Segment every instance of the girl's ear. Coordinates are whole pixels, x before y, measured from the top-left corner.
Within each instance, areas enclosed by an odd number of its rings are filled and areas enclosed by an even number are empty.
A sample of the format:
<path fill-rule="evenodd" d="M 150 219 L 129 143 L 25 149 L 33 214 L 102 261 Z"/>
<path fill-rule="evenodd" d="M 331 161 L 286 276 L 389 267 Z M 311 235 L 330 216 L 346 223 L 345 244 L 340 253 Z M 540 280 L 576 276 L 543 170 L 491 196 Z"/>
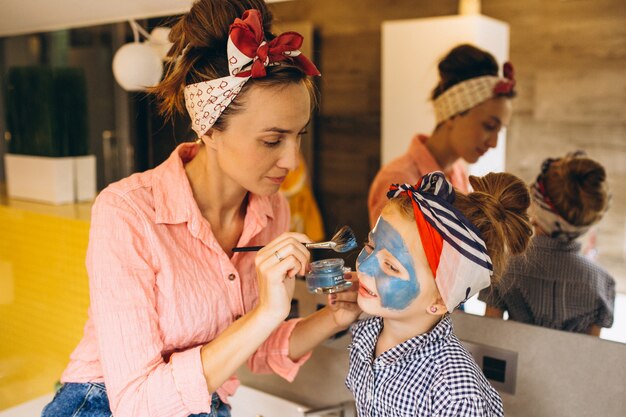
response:
<path fill-rule="evenodd" d="M 435 316 L 440 316 L 444 315 L 447 311 L 447 308 L 444 303 L 441 297 L 438 297 L 435 301 L 428 306 L 426 310 L 428 315 L 429 314 Z"/>

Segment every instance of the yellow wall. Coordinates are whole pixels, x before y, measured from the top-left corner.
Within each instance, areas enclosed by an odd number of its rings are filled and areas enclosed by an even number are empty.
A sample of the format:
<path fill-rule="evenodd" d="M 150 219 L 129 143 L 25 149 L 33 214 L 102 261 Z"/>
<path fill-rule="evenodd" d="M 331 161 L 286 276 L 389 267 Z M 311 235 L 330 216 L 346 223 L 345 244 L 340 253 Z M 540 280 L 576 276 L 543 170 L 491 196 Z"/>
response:
<path fill-rule="evenodd" d="M 68 362 L 69 355 L 80 339 L 87 315 L 89 301 L 88 282 L 84 261 L 88 238 L 89 220 L 39 213 L 17 206 L 0 205 L 0 410 L 53 391 L 55 383 Z M 75 206 L 69 211 L 75 214 Z"/>

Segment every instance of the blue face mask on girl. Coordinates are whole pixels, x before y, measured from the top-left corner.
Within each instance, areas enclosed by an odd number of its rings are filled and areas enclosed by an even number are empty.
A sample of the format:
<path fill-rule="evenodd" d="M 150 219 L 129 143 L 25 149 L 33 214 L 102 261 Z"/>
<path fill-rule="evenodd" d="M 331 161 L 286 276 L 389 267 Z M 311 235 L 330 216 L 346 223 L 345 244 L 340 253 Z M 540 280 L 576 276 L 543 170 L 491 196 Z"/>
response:
<path fill-rule="evenodd" d="M 381 300 L 381 305 L 386 308 L 396 310 L 401 310 L 407 307 L 420 293 L 420 287 L 415 270 L 413 258 L 399 232 L 381 216 L 370 235 L 370 243 L 373 248 L 364 247 L 357 259 L 357 270 L 375 279 L 377 290 Z M 393 263 L 394 257 L 397 261 Z"/>

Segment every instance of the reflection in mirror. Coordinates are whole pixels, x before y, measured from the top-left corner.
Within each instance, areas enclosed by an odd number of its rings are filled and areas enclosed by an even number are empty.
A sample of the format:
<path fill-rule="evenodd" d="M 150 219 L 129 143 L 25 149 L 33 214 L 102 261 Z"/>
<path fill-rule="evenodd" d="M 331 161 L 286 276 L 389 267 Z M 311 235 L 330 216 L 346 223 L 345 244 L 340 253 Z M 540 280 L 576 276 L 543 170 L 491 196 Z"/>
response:
<path fill-rule="evenodd" d="M 601 329 L 612 327 L 615 298 L 615 280 L 602 268 L 588 258 L 595 248 L 588 248 L 587 256 L 581 252 L 581 244 L 575 240 L 588 232 L 591 227 L 600 221 L 608 207 L 609 197 L 604 166 L 578 152 L 554 159 L 546 159 L 536 180 L 531 186 L 531 217 L 535 231 L 531 246 L 524 255 L 511 258 L 507 269 L 499 283 L 482 291 L 479 299 L 487 303 L 486 315 L 490 317 L 502 317 L 504 311 L 508 311 L 509 319 L 550 328 L 599 336 Z"/>
<path fill-rule="evenodd" d="M 528 8 L 511 9 L 511 4 L 507 2 L 496 4 L 483 2 L 483 13 L 506 23 L 509 29 L 508 59 L 514 64 L 517 96 L 513 101 L 513 115 L 506 131 L 506 141 L 499 137 L 499 145 L 505 145 L 504 168 L 530 184 L 536 177 L 542 161 L 548 157 L 557 157 L 579 149 L 604 166 L 609 187 L 613 193 L 609 209 L 602 221 L 580 239 L 582 252 L 593 258 L 593 262 L 615 279 L 615 302 L 613 327 L 602 329 L 600 337 L 626 343 L 626 266 L 624 252 L 625 243 L 626 195 L 622 192 L 625 173 L 626 148 L 623 139 L 626 135 L 626 118 L 621 110 L 626 99 L 624 87 L 626 80 L 623 69 L 626 62 L 624 54 L 612 54 L 606 42 L 593 31 L 576 31 L 576 36 L 568 35 L 559 15 L 577 16 L 577 21 L 599 29 L 604 24 L 620 32 L 618 23 L 606 11 L 582 9 L 580 4 L 562 4 L 541 14 Z M 393 71 L 395 59 L 418 55 L 433 44 L 440 41 L 439 37 L 425 46 L 421 40 L 430 33 L 424 30 L 422 37 L 410 36 L 411 42 L 404 43 L 394 56 L 387 47 L 387 36 L 383 36 L 383 98 L 383 129 L 399 129 L 396 124 L 385 118 L 385 106 L 389 106 L 388 114 L 421 108 L 432 112 L 428 94 L 433 84 L 411 65 L 412 71 Z M 385 93 L 384 85 L 421 86 L 425 91 L 420 95 L 408 96 L 404 87 Z M 465 304 L 466 312 L 483 315 L 486 305 L 475 297 Z M 383 26 L 383 32 L 393 25 L 406 27 L 412 20 L 387 20 Z M 415 122 L 422 114 L 404 117 L 404 128 L 411 130 Z M 436 74 L 438 59 L 432 58 L 423 65 Z M 390 146 L 408 136 L 403 134 L 401 138 L 393 134 L 388 141 Z M 400 108 L 395 100 L 406 95 L 408 100 Z M 617 42 L 623 42 L 623 34 L 608 35 Z M 540 28 L 529 23 L 538 20 L 545 22 Z M 449 48 L 440 48 L 439 57 L 443 56 Z M 491 150 L 480 159 L 490 158 Z"/>

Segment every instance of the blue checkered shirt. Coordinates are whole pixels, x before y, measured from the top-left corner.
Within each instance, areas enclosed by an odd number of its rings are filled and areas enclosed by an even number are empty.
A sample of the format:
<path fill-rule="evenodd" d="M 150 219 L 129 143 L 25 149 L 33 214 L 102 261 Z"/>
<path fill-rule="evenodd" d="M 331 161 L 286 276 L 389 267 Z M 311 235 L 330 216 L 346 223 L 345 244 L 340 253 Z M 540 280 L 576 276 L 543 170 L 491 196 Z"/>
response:
<path fill-rule="evenodd" d="M 504 416 L 501 398 L 485 378 L 481 370 L 454 334 L 450 317 L 446 315 L 431 332 L 412 338 L 375 357 L 375 346 L 383 325 L 382 317 L 373 317 L 356 323 L 352 330 L 353 339 L 350 348 L 350 364 L 346 385 L 353 392 L 359 417 L 387 417 L 412 416 L 453 417 Z"/>

